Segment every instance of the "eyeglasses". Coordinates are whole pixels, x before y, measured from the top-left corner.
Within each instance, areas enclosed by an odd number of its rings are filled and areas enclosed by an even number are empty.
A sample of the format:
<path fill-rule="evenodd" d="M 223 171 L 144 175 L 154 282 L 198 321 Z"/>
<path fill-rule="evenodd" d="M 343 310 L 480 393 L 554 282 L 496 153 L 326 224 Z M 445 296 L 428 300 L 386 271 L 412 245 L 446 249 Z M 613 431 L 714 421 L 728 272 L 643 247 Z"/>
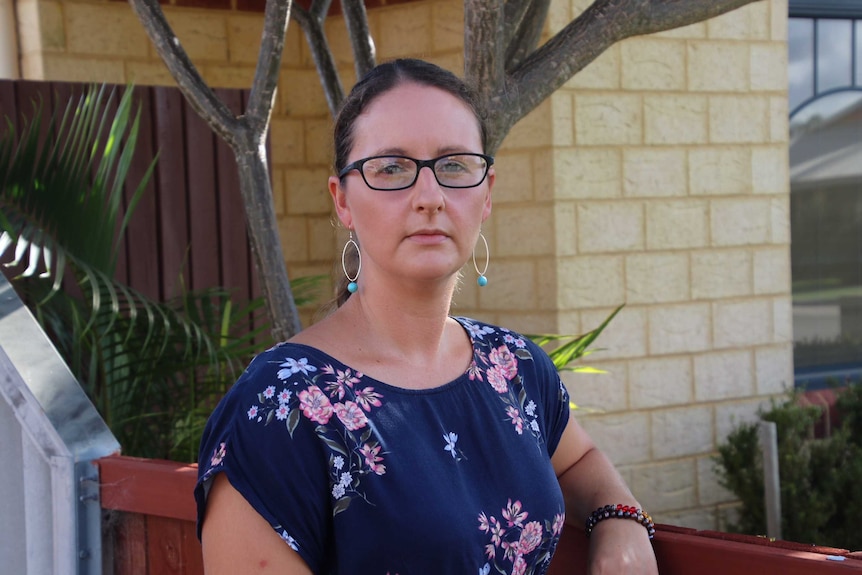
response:
<path fill-rule="evenodd" d="M 358 170 L 370 189 L 385 191 L 394 191 L 410 188 L 417 181 L 420 170 L 424 167 L 430 168 L 440 186 L 450 188 L 469 188 L 479 186 L 486 177 L 490 167 L 494 162 L 494 157 L 473 153 L 445 154 L 434 159 L 420 160 L 400 155 L 376 156 L 357 160 L 341 170 L 338 176 L 342 180 L 351 170 Z"/>

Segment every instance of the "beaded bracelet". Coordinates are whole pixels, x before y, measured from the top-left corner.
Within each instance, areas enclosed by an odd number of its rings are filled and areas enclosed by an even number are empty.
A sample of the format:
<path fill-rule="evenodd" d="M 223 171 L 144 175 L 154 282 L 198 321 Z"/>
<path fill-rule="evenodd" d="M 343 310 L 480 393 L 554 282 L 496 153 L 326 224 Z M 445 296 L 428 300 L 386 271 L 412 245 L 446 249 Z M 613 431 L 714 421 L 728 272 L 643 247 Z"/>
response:
<path fill-rule="evenodd" d="M 625 518 L 634 520 L 646 528 L 650 539 L 652 539 L 655 533 L 655 525 L 649 514 L 641 509 L 631 506 L 618 504 L 616 505 L 608 505 L 599 508 L 592 512 L 586 521 L 586 536 L 590 537 L 592 531 L 597 524 L 605 519 L 614 518 Z"/>

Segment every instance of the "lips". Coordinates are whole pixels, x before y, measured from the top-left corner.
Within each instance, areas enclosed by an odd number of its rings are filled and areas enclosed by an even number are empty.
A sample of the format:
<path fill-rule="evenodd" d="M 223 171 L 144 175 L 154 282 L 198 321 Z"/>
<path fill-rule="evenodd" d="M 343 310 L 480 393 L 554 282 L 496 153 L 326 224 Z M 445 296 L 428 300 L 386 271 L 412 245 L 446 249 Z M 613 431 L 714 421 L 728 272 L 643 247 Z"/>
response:
<path fill-rule="evenodd" d="M 411 233 L 408 237 L 412 240 L 417 242 L 430 244 L 443 242 L 449 237 L 447 233 L 438 229 L 424 229 L 426 230 L 421 230 Z"/>
<path fill-rule="evenodd" d="M 421 230 L 411 233 L 410 236 L 444 236 L 448 237 L 447 233 L 441 230 L 437 229 L 428 229 L 426 230 Z"/>

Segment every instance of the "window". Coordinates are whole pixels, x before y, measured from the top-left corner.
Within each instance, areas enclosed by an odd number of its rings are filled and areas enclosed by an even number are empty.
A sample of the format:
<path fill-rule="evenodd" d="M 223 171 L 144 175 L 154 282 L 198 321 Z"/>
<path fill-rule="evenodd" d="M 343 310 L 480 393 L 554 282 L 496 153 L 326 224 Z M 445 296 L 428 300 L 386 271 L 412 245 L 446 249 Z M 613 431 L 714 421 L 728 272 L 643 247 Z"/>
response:
<path fill-rule="evenodd" d="M 791 1 L 788 34 L 788 65 L 790 121 L 791 253 L 795 369 L 797 386 L 817 387 L 831 381 L 859 380 L 862 376 L 862 0 L 827 0 L 796 2 Z"/>

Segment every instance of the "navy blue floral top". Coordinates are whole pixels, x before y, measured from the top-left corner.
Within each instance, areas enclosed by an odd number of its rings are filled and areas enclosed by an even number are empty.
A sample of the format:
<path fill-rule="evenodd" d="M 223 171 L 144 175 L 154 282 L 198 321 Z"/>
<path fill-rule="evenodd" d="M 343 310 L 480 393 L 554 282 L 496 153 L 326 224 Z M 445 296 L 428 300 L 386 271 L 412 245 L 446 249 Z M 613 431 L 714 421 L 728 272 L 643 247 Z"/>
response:
<path fill-rule="evenodd" d="M 224 471 L 232 485 L 302 557 L 315 574 L 413 575 L 422 573 L 545 574 L 557 544 L 564 522 L 564 501 L 550 461 L 569 418 L 568 395 L 550 359 L 537 345 L 513 332 L 463 318 L 456 318 L 470 335 L 474 348 L 473 362 L 462 376 L 442 387 L 413 391 L 374 380 L 310 346 L 282 343 L 256 357 L 212 414 L 202 438 L 197 496 L 199 530 L 211 477 Z"/>

